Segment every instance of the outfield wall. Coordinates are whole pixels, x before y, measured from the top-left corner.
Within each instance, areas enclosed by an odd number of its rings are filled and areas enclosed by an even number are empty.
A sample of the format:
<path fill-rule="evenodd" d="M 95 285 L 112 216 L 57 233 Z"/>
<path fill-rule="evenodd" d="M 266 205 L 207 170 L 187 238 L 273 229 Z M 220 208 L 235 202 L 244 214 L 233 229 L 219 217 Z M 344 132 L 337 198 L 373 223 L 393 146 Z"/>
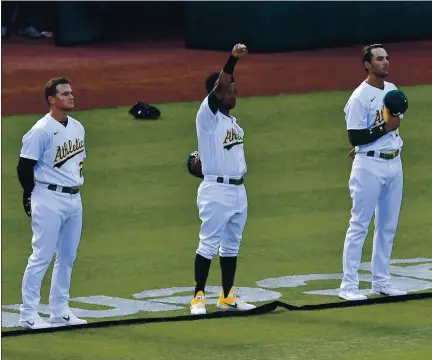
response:
<path fill-rule="evenodd" d="M 100 1 L 92 2 L 72 1 L 70 2 L 56 2 L 57 12 L 56 46 L 64 46 L 115 40 L 121 42 L 133 40 L 154 39 L 173 37 L 182 38 L 187 47 L 195 49 L 220 50 L 230 50 L 233 43 L 241 42 L 246 43 L 252 52 L 277 52 L 336 47 L 381 42 L 387 43 L 394 42 L 432 39 L 432 2 L 417 2 L 411 1 L 383 2 L 335 2 L 287 1 L 283 2 L 247 1 L 210 2 L 206 1 L 174 2 L 136 2 Z"/>
<path fill-rule="evenodd" d="M 235 42 L 245 42 L 253 52 L 274 52 L 342 46 L 357 44 L 415 40 L 432 38 L 432 2 L 414 2 L 410 1 L 398 2 L 294 2 L 227 2 L 220 3 L 206 2 L 187 2 L 185 6 L 186 23 L 186 43 L 188 47 L 198 49 L 229 50 Z"/>

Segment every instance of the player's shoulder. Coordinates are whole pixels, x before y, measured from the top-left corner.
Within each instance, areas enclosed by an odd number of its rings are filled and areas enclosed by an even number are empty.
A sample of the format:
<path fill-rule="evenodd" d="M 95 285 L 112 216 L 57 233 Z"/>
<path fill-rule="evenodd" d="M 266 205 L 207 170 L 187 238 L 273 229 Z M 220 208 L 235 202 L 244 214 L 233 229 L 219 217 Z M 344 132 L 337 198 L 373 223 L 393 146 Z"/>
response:
<path fill-rule="evenodd" d="M 365 82 L 367 81 L 364 81 L 358 85 L 354 90 L 351 95 L 351 98 L 362 98 L 367 94 L 370 92 L 370 86 Z"/>
<path fill-rule="evenodd" d="M 368 103 L 372 99 L 376 96 L 376 89 L 368 84 L 366 81 L 363 81 L 353 92 L 350 97 L 348 102 L 350 103 L 354 101 L 360 102 L 360 103 L 364 105 Z"/>
<path fill-rule="evenodd" d="M 207 95 L 202 101 L 200 105 L 200 110 L 204 107 L 209 107 L 209 95 Z"/>
<path fill-rule="evenodd" d="M 240 126 L 238 122 L 237 123 L 237 118 L 234 116 L 230 114 L 228 117 L 230 119 L 233 124 L 236 124 L 239 128 Z"/>
<path fill-rule="evenodd" d="M 84 131 L 84 127 L 81 122 L 74 118 L 68 115 L 68 122 L 72 123 L 75 126 L 79 128 L 83 131 Z"/>
<path fill-rule="evenodd" d="M 350 98 L 356 98 L 362 101 L 366 100 L 372 95 L 376 94 L 377 89 L 374 87 L 370 85 L 365 81 L 363 81 L 353 92 Z M 389 91 L 392 90 L 397 89 L 396 85 L 390 82 L 384 81 L 384 89 Z"/>
<path fill-rule="evenodd" d="M 49 113 L 38 120 L 36 122 L 23 136 L 22 141 L 25 142 L 32 142 L 36 141 L 38 142 L 45 141 L 49 141 L 50 137 L 50 125 L 51 125 L 49 116 Z"/>
<path fill-rule="evenodd" d="M 203 100 L 200 105 L 197 115 L 197 119 L 208 118 L 213 118 L 218 115 L 218 111 L 215 112 L 217 113 L 213 113 L 210 107 L 209 100 L 209 96 L 211 95 L 207 95 Z"/>
<path fill-rule="evenodd" d="M 385 87 L 385 89 L 387 89 L 389 91 L 393 90 L 397 90 L 397 86 L 393 83 L 385 81 L 384 83 Z"/>
<path fill-rule="evenodd" d="M 49 113 L 48 113 L 38 120 L 36 122 L 32 127 L 30 130 L 34 130 L 32 131 L 38 130 L 47 132 L 50 127 L 50 117 Z"/>

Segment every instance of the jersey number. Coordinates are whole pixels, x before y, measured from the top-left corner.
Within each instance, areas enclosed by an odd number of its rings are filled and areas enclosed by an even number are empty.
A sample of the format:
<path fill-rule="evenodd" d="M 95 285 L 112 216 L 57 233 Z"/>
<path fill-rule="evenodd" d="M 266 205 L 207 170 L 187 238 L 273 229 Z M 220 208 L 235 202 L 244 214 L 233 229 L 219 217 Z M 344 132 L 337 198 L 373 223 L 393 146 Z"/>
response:
<path fill-rule="evenodd" d="M 83 177 L 83 162 L 82 160 L 79 164 L 80 170 L 80 177 Z"/>

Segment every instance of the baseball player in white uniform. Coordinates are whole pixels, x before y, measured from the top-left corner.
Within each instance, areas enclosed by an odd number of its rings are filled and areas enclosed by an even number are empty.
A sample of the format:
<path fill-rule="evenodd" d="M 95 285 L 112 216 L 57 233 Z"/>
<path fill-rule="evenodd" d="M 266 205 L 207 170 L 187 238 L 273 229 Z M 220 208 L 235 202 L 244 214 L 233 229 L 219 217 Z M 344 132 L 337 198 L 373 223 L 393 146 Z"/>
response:
<path fill-rule="evenodd" d="M 45 85 L 45 96 L 51 110 L 33 126 L 23 137 L 19 163 L 17 169 L 19 180 L 24 190 L 23 201 L 25 212 L 30 217 L 33 234 L 32 241 L 32 253 L 28 260 L 22 283 L 22 301 L 19 325 L 26 328 L 39 329 L 54 326 L 87 324 L 86 320 L 79 319 L 69 309 L 69 293 L 72 269 L 80 240 L 82 227 L 82 204 L 79 190 L 84 182 L 82 167 L 85 156 L 85 131 L 81 123 L 67 115 L 67 111 L 74 108 L 74 98 L 70 83 L 66 78 L 53 78 Z M 52 277 L 49 301 L 51 316 L 46 322 L 38 313 L 40 298 L 41 283 L 55 253 L 56 256 Z"/>
<path fill-rule="evenodd" d="M 247 171 L 243 146 L 244 132 L 235 119 L 228 112 L 235 107 L 236 99 L 236 87 L 233 77 L 234 68 L 239 58 L 244 57 L 248 52 L 246 46 L 242 44 L 237 44 L 221 72 L 210 75 L 206 81 L 207 96 L 202 103 L 197 114 L 196 123 L 198 146 L 204 179 L 198 187 L 197 204 L 202 223 L 199 235 L 200 240 L 195 259 L 195 290 L 194 297 L 191 302 L 191 314 L 206 314 L 205 286 L 209 272 L 211 261 L 215 255 L 219 252 L 222 277 L 222 289 L 216 307 L 223 310 L 249 310 L 255 308 L 255 306 L 239 300 L 233 289 L 238 255 L 243 232 L 247 219 L 247 196 L 244 184 L 244 176 Z"/>
<path fill-rule="evenodd" d="M 403 174 L 400 154 L 404 143 L 399 135 L 400 116 L 392 116 L 382 101 L 388 92 L 397 88 L 394 84 L 384 81 L 389 72 L 389 59 L 386 50 L 379 44 L 366 46 L 363 50 L 362 55 L 363 64 L 368 74 L 367 79 L 360 84 L 350 97 L 344 109 L 349 139 L 354 148 L 350 155 L 354 157 L 349 183 L 349 188 L 352 201 L 351 217 L 345 240 L 343 254 L 343 279 L 341 283 L 339 297 L 348 300 L 363 300 L 367 298 L 359 289 L 359 278 L 358 273 L 364 244 L 372 217 L 375 212 L 375 227 L 371 265 L 372 271 L 372 294 L 401 295 L 407 294 L 392 287 L 390 281 L 389 264 L 401 206 L 403 183 Z"/>

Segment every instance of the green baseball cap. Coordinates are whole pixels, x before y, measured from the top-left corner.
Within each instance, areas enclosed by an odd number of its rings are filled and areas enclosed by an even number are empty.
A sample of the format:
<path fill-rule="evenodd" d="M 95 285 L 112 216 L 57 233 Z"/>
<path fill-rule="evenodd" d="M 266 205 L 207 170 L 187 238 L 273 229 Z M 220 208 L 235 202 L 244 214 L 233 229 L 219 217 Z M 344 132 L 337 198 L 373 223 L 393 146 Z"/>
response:
<path fill-rule="evenodd" d="M 408 100 L 406 96 L 402 91 L 398 90 L 391 90 L 385 95 L 384 100 L 384 104 L 387 108 L 394 116 L 398 116 L 405 113 L 408 108 Z"/>

